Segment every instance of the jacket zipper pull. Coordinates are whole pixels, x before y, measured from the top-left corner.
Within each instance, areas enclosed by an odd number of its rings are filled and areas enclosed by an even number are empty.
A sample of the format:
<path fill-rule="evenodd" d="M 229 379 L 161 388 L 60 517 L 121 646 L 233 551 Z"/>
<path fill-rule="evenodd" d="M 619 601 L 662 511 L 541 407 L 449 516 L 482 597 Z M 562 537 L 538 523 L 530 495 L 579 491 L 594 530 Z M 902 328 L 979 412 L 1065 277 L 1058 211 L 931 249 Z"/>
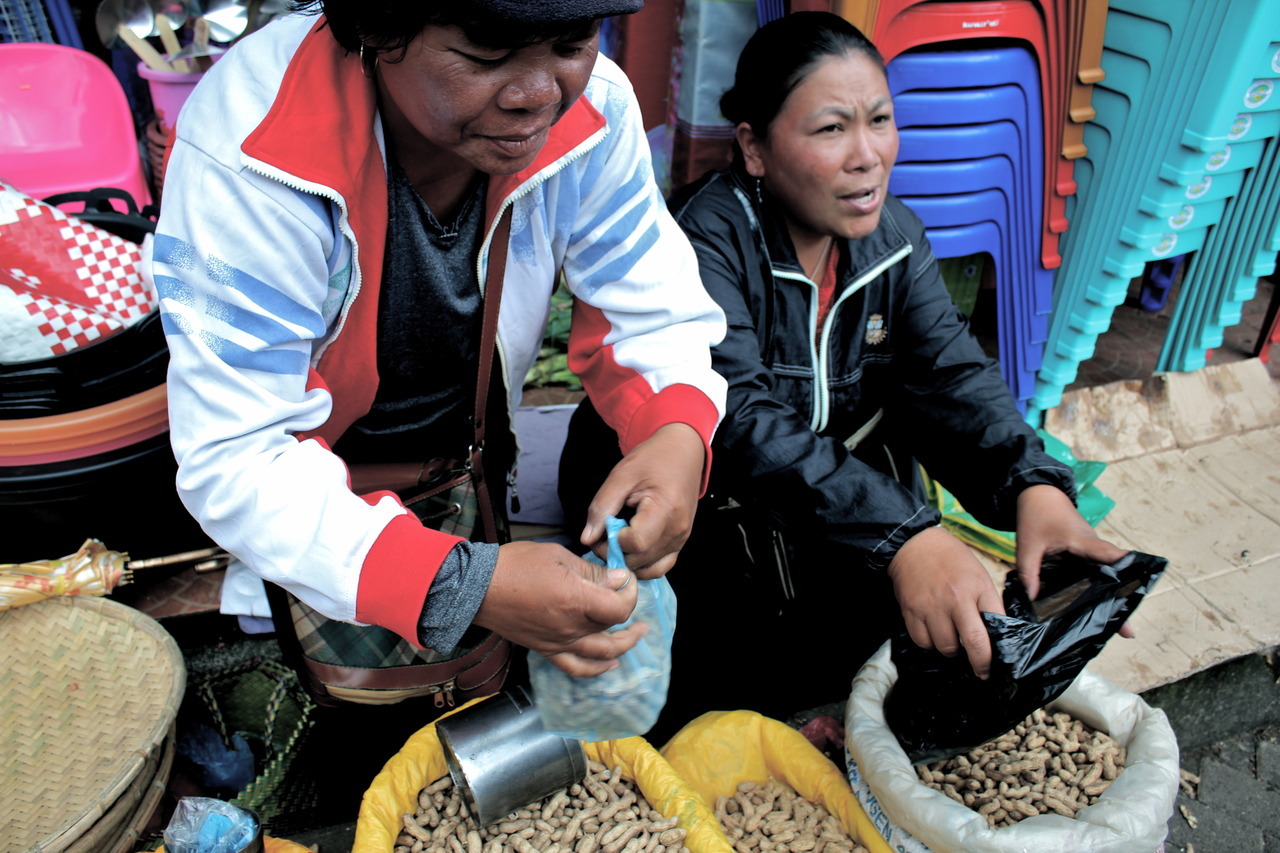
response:
<path fill-rule="evenodd" d="M 510 500 L 512 514 L 517 515 L 520 513 L 520 504 L 516 482 L 516 470 L 514 467 L 508 471 L 507 478 L 507 483 L 509 488 Z"/>

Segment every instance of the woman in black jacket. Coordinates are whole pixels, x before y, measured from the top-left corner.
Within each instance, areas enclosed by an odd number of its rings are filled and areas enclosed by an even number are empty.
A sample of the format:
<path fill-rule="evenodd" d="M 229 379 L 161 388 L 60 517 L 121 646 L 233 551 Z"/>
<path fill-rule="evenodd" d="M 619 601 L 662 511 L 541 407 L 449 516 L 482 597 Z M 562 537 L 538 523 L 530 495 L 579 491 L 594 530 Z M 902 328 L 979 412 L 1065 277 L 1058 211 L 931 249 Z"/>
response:
<path fill-rule="evenodd" d="M 689 541 L 671 578 L 680 606 L 668 711 L 651 736 L 663 736 L 704 709 L 747 707 L 777 716 L 846 697 L 856 668 L 893 632 L 904 627 L 917 644 L 950 656 L 964 652 L 980 678 L 989 670 L 991 651 L 980 611 L 1003 612 L 1002 599 L 986 570 L 965 545 L 939 526 L 940 515 L 923 499 L 917 461 L 984 524 L 1017 533 L 1017 571 L 1034 596 L 1042 556 L 1064 550 L 1109 564 L 1126 552 L 1100 539 L 1075 509 L 1072 471 L 1046 454 L 1042 443 L 1020 414 L 995 362 L 985 356 L 946 290 L 920 220 L 886 190 L 899 145 L 884 63 L 873 45 L 851 24 L 827 12 L 787 14 L 757 31 L 739 57 L 734 86 L 721 99 L 722 112 L 736 127 L 736 165 L 681 189 L 669 204 L 696 249 L 704 285 L 726 312 L 729 333 L 713 351 L 714 365 L 729 383 L 727 415 L 715 439 L 711 483 Z M 568 517 L 581 518 L 594 476 L 583 463 L 585 447 L 616 449 L 616 441 L 585 406 L 576 414 L 560 477 Z"/>

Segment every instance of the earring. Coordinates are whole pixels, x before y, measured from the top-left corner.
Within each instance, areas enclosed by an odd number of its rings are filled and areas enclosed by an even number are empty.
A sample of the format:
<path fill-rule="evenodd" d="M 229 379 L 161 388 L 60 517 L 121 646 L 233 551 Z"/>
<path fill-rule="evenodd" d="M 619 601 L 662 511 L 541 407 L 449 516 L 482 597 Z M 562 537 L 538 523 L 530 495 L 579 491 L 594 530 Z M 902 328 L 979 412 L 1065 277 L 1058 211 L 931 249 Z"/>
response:
<path fill-rule="evenodd" d="M 760 178 L 755 178 L 755 189 L 756 199 L 758 203 L 763 203 L 762 194 L 762 183 Z"/>
<path fill-rule="evenodd" d="M 372 78 L 378 63 L 378 52 L 371 50 L 370 53 L 372 58 L 371 62 L 365 55 L 365 45 L 362 41 L 359 50 L 359 58 L 366 77 Z"/>

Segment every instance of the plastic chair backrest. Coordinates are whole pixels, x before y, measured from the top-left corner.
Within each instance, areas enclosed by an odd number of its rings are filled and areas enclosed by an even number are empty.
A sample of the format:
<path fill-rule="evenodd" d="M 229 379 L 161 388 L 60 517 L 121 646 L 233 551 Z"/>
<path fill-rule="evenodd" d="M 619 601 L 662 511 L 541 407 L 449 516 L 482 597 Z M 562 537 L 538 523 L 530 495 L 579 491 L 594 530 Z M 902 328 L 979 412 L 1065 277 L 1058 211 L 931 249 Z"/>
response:
<path fill-rule="evenodd" d="M 63 45 L 40 43 L 0 43 L 0 178 L 38 200 L 59 193 L 114 187 L 131 193 L 140 209 L 151 202 L 134 123 L 123 88 L 107 64 L 88 52 Z"/>

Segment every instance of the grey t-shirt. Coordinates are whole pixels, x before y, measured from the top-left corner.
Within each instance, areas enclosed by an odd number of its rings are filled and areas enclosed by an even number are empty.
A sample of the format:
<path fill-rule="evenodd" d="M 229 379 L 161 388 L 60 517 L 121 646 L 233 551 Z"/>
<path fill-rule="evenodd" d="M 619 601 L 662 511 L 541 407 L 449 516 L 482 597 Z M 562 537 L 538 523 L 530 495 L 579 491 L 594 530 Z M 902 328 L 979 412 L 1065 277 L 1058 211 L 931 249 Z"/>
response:
<path fill-rule="evenodd" d="M 472 438 L 475 383 L 483 303 L 475 272 L 475 261 L 484 229 L 484 200 L 488 176 L 480 175 L 471 185 L 451 222 L 444 224 L 437 220 L 388 149 L 389 218 L 378 317 L 378 387 L 371 410 L 351 427 L 334 448 L 347 462 L 385 462 L 423 459 L 438 456 L 464 459 Z M 483 599 L 498 559 L 498 545 L 464 541 L 452 549 L 430 587 L 419 621 L 419 642 L 440 653 L 450 654 L 463 637 Z"/>

